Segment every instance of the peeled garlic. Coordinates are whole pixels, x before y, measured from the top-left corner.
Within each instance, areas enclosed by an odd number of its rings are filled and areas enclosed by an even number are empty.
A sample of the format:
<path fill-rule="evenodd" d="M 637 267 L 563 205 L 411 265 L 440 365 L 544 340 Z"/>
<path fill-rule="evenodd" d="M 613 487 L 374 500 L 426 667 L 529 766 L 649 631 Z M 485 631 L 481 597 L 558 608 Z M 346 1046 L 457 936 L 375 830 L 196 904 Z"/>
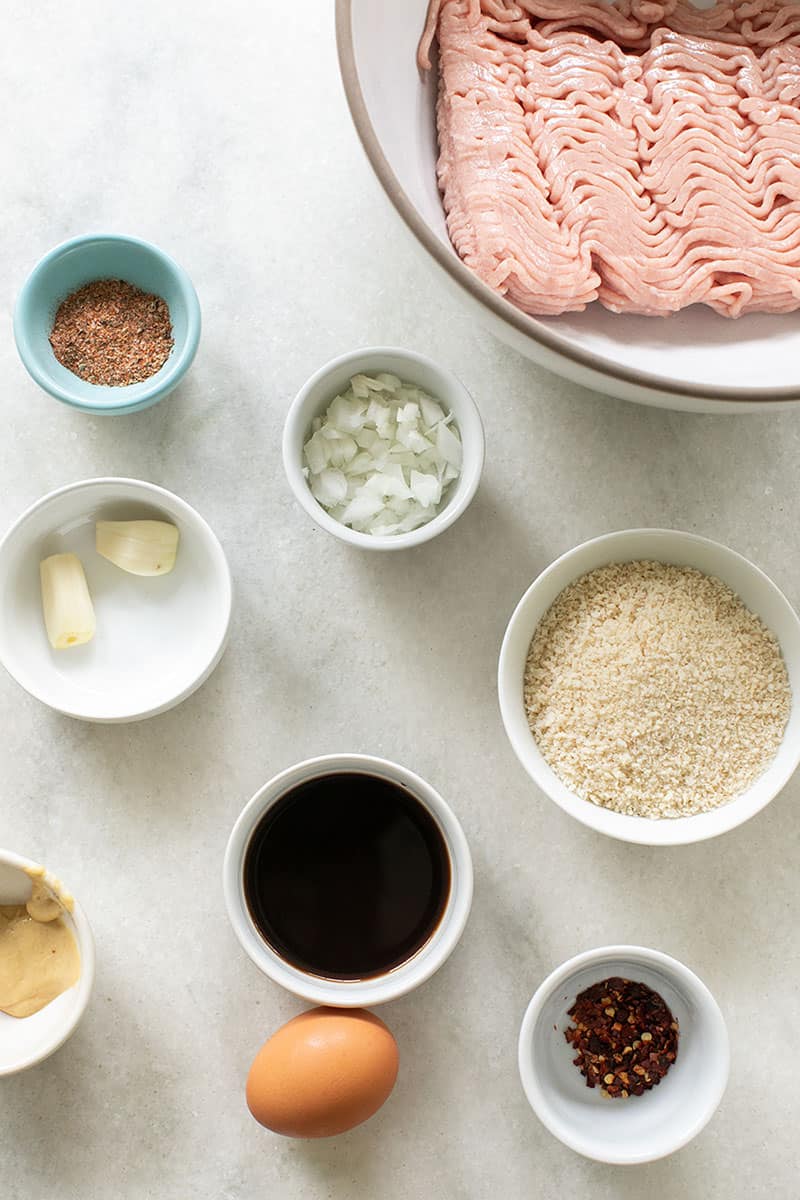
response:
<path fill-rule="evenodd" d="M 74 553 L 60 553 L 40 561 L 40 573 L 43 609 L 47 635 L 53 649 L 63 649 L 89 642 L 95 634 L 95 615 L 82 564 Z"/>
<path fill-rule="evenodd" d="M 175 563 L 180 532 L 174 524 L 153 520 L 135 520 L 131 521 L 97 521 L 96 526 L 96 549 L 99 554 L 127 572 L 142 576 L 153 576 L 166 574 L 172 570 Z"/>

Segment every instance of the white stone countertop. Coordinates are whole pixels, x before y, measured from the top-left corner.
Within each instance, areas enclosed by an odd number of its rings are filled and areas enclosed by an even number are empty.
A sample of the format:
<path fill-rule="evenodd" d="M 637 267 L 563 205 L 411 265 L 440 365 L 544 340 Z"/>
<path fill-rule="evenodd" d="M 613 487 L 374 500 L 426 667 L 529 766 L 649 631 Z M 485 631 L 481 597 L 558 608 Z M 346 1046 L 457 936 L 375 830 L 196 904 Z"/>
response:
<path fill-rule="evenodd" d="M 75 1037 L 46 1064 L 0 1083 L 0 1194 L 4 1200 L 579 1200 L 790 1200 L 797 1195 L 798 880 L 800 777 L 754 821 L 714 842 L 663 850 L 620 844 L 583 829 L 537 792 L 511 754 L 494 694 L 496 658 L 509 612 L 534 576 L 562 551 L 603 530 L 663 524 L 708 534 L 751 557 L 800 603 L 798 463 L 800 415 L 705 418 L 632 407 L 565 384 L 506 349 L 455 307 L 381 194 L 353 132 L 338 77 L 330 0 L 276 6 L 233 0 L 144 0 L 123 6 L 96 0 L 7 0 L 0 43 L 3 89 L 0 269 L 0 525 L 55 486 L 99 474 L 139 476 L 166 486 L 197 506 L 223 540 L 236 582 L 236 606 L 230 648 L 210 682 L 178 709 L 145 723 L 101 728 L 51 713 L 0 671 L 0 844 L 48 864 L 81 899 L 95 931 L 99 965 L 93 1002 Z M 250 795 L 276 771 L 306 756 L 342 750 L 378 753 L 410 766 L 436 785 L 459 814 L 475 856 L 476 888 L 472 918 L 455 956 L 423 989 L 380 1011 L 399 1040 L 402 1070 L 393 1097 L 371 1123 L 335 1141 L 285 1141 L 256 1126 L 244 1104 L 245 1073 L 262 1040 L 304 1005 L 263 978 L 240 950 L 225 917 L 219 876 L 230 825 Z M 691 965 L 715 992 L 728 1021 L 734 1058 L 729 1090 L 712 1124 L 688 1149 L 651 1166 L 623 1169 L 586 1162 L 551 1137 L 528 1108 L 516 1073 L 516 1035 L 527 1001 L 545 974 L 570 955 L 601 944 L 629 941 L 661 948 Z M 280 433 L 289 398 L 326 358 L 363 343 L 411 346 L 455 368 L 480 404 L 488 434 L 485 477 L 473 507 L 442 539 L 399 557 L 352 552 L 313 526 L 289 494 L 280 463 Z M 132 232 L 159 243 L 186 267 L 198 288 L 205 321 L 199 356 L 184 386 L 163 404 L 136 416 L 94 420 L 58 405 L 28 380 L 13 346 L 11 319 L 16 292 L 37 257 L 67 236 L 98 229 Z"/>

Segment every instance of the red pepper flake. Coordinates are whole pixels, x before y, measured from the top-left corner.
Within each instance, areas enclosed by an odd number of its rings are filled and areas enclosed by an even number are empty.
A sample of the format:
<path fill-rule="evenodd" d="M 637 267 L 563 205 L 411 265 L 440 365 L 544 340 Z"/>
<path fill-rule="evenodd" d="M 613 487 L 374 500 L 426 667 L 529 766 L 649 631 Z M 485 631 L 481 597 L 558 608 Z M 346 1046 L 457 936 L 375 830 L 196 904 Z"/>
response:
<path fill-rule="evenodd" d="M 565 1038 L 578 1053 L 573 1063 L 580 1068 L 588 1087 L 600 1086 L 602 1092 L 612 1098 L 641 1095 L 660 1083 L 677 1057 L 679 1027 L 669 1008 L 661 996 L 644 984 L 614 977 L 591 986 L 579 995 L 568 1014 L 573 1023 L 565 1032 Z"/>
<path fill-rule="evenodd" d="M 173 341 L 169 308 L 161 297 L 146 292 L 120 279 L 100 279 L 85 285 L 67 297 L 58 308 L 49 340 L 56 358 L 65 367 L 83 380 L 95 385 L 126 386 L 148 379 L 161 368 L 171 352 Z"/>

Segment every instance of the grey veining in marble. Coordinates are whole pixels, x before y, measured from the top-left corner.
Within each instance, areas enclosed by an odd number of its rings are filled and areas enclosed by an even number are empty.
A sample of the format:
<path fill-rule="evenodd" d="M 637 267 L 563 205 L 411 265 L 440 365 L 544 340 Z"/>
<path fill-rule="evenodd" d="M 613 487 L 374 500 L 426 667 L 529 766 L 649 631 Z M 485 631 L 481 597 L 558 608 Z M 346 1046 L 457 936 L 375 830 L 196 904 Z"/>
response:
<path fill-rule="evenodd" d="M 718 841 L 667 851 L 617 844 L 575 824 L 533 789 L 505 742 L 495 697 L 495 661 L 507 617 L 529 581 L 556 555 L 592 534 L 636 524 L 676 525 L 720 539 L 753 558 L 799 603 L 798 414 L 749 418 L 693 417 L 631 407 L 564 384 L 507 350 L 454 307 L 379 191 L 352 130 L 338 79 L 330 2 L 260 6 L 241 0 L 144 0 L 124 6 L 93 0 L 6 0 L 0 49 L 3 87 L 0 271 L 0 526 L 52 487 L 97 473 L 144 476 L 197 504 L 225 543 L 238 589 L 231 647 L 211 681 L 179 709 L 138 726 L 90 727 L 50 713 L 0 672 L 0 843 L 51 865 L 83 900 L 98 941 L 95 1000 L 72 1042 L 39 1069 L 0 1082 L 0 1193 L 4 1200 L 408 1200 L 641 1200 L 747 1200 L 796 1196 L 797 1058 L 785 1046 L 797 1030 L 799 779 L 756 820 Z M 261 977 L 237 946 L 223 910 L 219 872 L 229 828 L 246 799 L 274 772 L 305 756 L 347 748 L 394 757 L 431 779 L 459 813 L 473 850 L 477 884 L 472 918 L 460 948 L 434 981 L 382 1012 L 400 1042 L 401 1074 L 394 1096 L 372 1123 L 331 1143 L 286 1142 L 255 1126 L 244 1105 L 245 1072 L 262 1039 L 303 1006 Z M 596 944 L 630 940 L 665 949 L 693 966 L 720 999 L 734 1044 L 731 1086 L 715 1120 L 696 1142 L 669 1161 L 625 1171 L 584 1161 L 552 1139 L 527 1108 L 516 1073 L 516 1034 L 526 1003 L 542 976 L 566 957 Z M 328 356 L 370 341 L 409 345 L 455 367 L 480 404 L 488 433 L 485 478 L 472 510 L 441 539 L 408 555 L 353 553 L 313 527 L 287 491 L 278 452 L 283 415 L 294 390 Z M 135 416 L 103 421 L 70 412 L 38 391 L 17 360 L 10 327 L 15 292 L 38 255 L 67 236 L 102 227 L 141 234 L 172 252 L 194 277 L 205 315 L 200 354 L 186 383 L 164 405 Z"/>

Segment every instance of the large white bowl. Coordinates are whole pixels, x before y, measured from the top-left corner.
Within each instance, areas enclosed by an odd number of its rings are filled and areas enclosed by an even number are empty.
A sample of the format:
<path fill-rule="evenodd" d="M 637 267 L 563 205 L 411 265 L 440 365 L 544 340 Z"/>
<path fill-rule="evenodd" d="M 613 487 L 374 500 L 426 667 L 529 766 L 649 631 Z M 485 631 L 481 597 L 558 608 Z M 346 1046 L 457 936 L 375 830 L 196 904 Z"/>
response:
<path fill-rule="evenodd" d="M 469 506 L 478 488 L 483 467 L 485 447 L 483 427 L 478 409 L 469 392 L 453 373 L 426 357 L 413 351 L 392 347 L 372 347 L 352 351 L 335 358 L 318 369 L 303 386 L 289 408 L 283 432 L 282 451 L 287 480 L 300 504 L 319 526 L 348 544 L 361 549 L 392 551 L 410 549 L 430 540 L 450 527 Z M 303 472 L 303 447 L 310 434 L 313 419 L 322 414 L 355 374 L 375 374 L 387 371 L 419 387 L 441 402 L 446 411 L 452 413 L 462 442 L 462 467 L 459 477 L 449 486 L 439 512 L 427 523 L 407 533 L 381 536 L 357 531 L 330 516 L 314 497 Z"/>
<path fill-rule="evenodd" d="M 313 1003 L 345 1008 L 377 1005 L 403 996 L 430 978 L 453 952 L 465 928 L 472 902 L 473 874 L 469 845 L 456 815 L 431 785 L 406 768 L 382 758 L 356 754 L 325 755 L 301 762 L 279 774 L 261 788 L 242 811 L 230 835 L 223 866 L 223 887 L 228 914 L 239 943 L 258 968 L 268 977 L 291 992 Z M 382 777 L 406 789 L 420 801 L 437 822 L 447 847 L 451 870 L 450 894 L 439 924 L 424 945 L 409 959 L 382 975 L 362 980 L 329 980 L 301 970 L 280 957 L 262 937 L 251 918 L 244 892 L 243 871 L 249 841 L 265 813 L 287 792 L 309 779 L 336 773 L 355 773 Z"/>
<path fill-rule="evenodd" d="M 437 149 L 434 115 L 436 70 L 423 77 L 415 65 L 416 46 L 425 21 L 428 0 L 408 0 L 391 4 L 365 0 L 337 0 L 337 33 L 341 70 L 351 112 L 367 155 L 387 195 L 419 243 L 441 269 L 453 292 L 499 337 L 536 362 L 583 385 L 646 404 L 691 411 L 736 412 L 780 407 L 800 401 L 800 320 L 797 315 L 751 315 L 732 322 L 699 305 L 666 319 L 614 315 L 595 303 L 586 312 L 551 318 L 528 317 L 485 285 L 459 259 L 449 243 L 435 172 Z"/>
<path fill-rule="evenodd" d="M 581 954 L 560 966 L 540 985 L 525 1013 L 519 1037 L 518 1064 L 524 1091 L 537 1116 L 554 1136 L 579 1153 L 599 1161 L 622 1165 L 648 1162 L 669 1155 L 684 1146 L 702 1130 L 717 1109 L 728 1082 L 730 1058 L 728 1037 L 724 1019 L 714 998 L 698 977 L 680 962 L 658 951 L 636 946 L 608 946 Z M 677 1059 L 658 1086 L 638 1097 L 611 1100 L 602 1096 L 597 1089 L 589 1089 L 574 1062 L 575 1053 L 563 1035 L 571 1022 L 568 1013 L 578 994 L 594 984 L 615 976 L 646 984 L 663 997 L 680 1026 Z"/>
<path fill-rule="evenodd" d="M 39 1063 L 57 1050 L 73 1033 L 86 1010 L 92 991 L 95 969 L 94 942 L 87 918 L 76 900 L 72 912 L 63 914 L 63 921 L 71 930 L 78 946 L 81 961 L 79 981 L 38 1012 L 24 1018 L 16 1018 L 0 1012 L 0 1076 L 13 1074 Z M 35 862 L 6 850 L 0 850 L 0 905 L 23 904 L 31 897 L 31 880 L 26 871 L 42 869 Z M 57 893 L 64 893 L 58 882 L 46 873 L 44 879 Z"/>
<path fill-rule="evenodd" d="M 208 678 L 224 652 L 231 614 L 232 589 L 229 568 L 219 540 L 201 516 L 183 500 L 155 484 L 124 478 L 102 478 L 71 484 L 44 497 L 21 515 L 0 543 L 0 662 L 29 693 L 58 711 L 77 718 L 99 722 L 125 722 L 155 715 L 183 701 Z M 39 560 L 60 551 L 77 553 L 84 567 L 95 609 L 97 632 L 90 643 L 58 652 L 51 649 L 44 628 L 39 575 Z M 169 574 L 153 578 L 130 575 L 98 555 L 95 549 L 95 522 L 99 519 L 122 520 L 158 518 L 175 523 L 181 532 L 176 565 Z"/>
<path fill-rule="evenodd" d="M 587 542 L 559 557 L 530 586 L 518 604 L 507 627 L 500 654 L 498 677 L 498 692 L 503 723 L 517 757 L 538 787 L 567 813 L 593 829 L 625 841 L 656 845 L 683 844 L 714 837 L 743 823 L 767 805 L 778 794 L 800 763 L 800 621 L 785 596 L 761 570 L 729 548 L 690 533 L 657 529 L 638 529 L 607 534 Z M 610 563 L 649 560 L 692 567 L 725 582 L 777 637 L 787 668 L 792 694 L 791 713 L 779 752 L 766 770 L 744 794 L 716 809 L 692 817 L 653 819 L 625 815 L 593 804 L 570 791 L 544 759 L 529 728 L 524 705 L 523 684 L 526 656 L 535 629 L 562 589 L 586 573 Z"/>

